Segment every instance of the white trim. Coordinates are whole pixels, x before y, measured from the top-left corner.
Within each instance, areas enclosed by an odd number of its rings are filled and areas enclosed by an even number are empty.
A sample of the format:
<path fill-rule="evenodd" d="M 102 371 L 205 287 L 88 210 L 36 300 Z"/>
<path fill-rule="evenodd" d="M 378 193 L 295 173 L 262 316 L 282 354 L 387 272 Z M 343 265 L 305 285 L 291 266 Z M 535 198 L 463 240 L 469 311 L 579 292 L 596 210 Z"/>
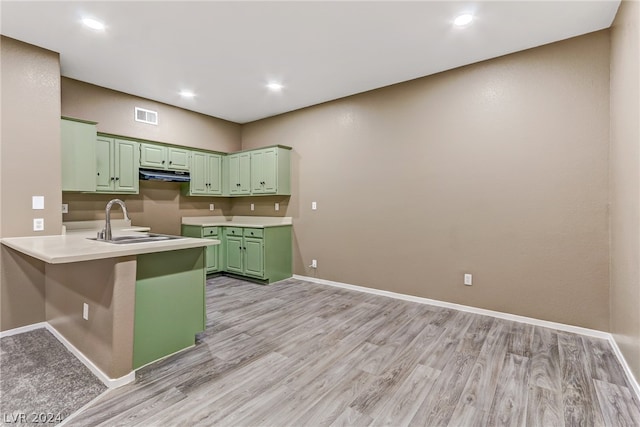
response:
<path fill-rule="evenodd" d="M 610 344 L 611 344 L 618 359 L 622 365 L 625 372 L 628 380 L 636 394 L 636 395 L 640 401 L 640 386 L 638 383 L 624 357 L 612 334 L 608 334 L 610 335 L 609 340 Z"/>
<path fill-rule="evenodd" d="M 99 379 L 110 389 L 119 387 L 132 382 L 135 381 L 135 371 L 132 371 L 128 374 L 119 378 L 113 379 L 109 377 L 88 358 L 53 327 L 47 322 L 44 327 L 50 332 L 77 358 Z"/>
<path fill-rule="evenodd" d="M 293 275 L 293 278 L 326 285 L 389 297 L 397 299 L 448 308 L 513 321 L 569 332 L 575 333 L 602 339 L 610 339 L 610 334 L 605 332 L 576 326 L 553 322 L 507 313 L 458 304 L 398 293 L 348 284 L 310 277 Z"/>
<path fill-rule="evenodd" d="M 36 323 L 0 332 L 0 338 L 2 338 L 31 331 L 42 328 L 46 327 L 46 322 L 40 322 Z"/>
<path fill-rule="evenodd" d="M 587 336 L 597 338 L 604 339 L 610 342 L 616 355 L 624 370 L 636 396 L 640 399 L 640 387 L 616 342 L 612 334 L 606 332 L 570 325 L 490 310 L 409 295 L 371 288 L 300 275 L 292 275 L 294 279 L 352 290 L 372 294 L 418 303 L 426 304 L 494 317 L 507 320 L 519 322 Z"/>

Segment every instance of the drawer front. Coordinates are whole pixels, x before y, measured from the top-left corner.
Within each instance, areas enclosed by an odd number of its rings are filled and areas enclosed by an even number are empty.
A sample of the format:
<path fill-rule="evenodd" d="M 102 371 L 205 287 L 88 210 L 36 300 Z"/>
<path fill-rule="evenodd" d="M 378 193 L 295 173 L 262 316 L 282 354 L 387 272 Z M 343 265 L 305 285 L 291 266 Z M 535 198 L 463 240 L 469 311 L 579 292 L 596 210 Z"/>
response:
<path fill-rule="evenodd" d="M 263 238 L 264 234 L 264 230 L 263 229 L 251 228 L 244 228 L 244 236 L 246 237 Z"/>
<path fill-rule="evenodd" d="M 217 236 L 218 234 L 218 227 L 214 226 L 204 226 L 206 227 L 202 227 L 202 237 L 206 237 Z"/>
<path fill-rule="evenodd" d="M 235 236 L 242 237 L 243 233 L 243 229 L 240 227 L 226 227 L 226 235 L 229 236 Z"/>

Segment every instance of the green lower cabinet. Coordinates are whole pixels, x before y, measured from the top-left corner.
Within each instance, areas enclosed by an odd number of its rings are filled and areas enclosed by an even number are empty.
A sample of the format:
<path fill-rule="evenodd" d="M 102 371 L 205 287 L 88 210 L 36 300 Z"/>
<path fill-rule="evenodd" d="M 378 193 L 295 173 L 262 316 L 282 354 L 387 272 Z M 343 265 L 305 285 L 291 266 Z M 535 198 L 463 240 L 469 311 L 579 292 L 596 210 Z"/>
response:
<path fill-rule="evenodd" d="M 222 270 L 223 259 L 221 255 L 222 254 L 221 245 L 212 245 L 206 247 L 205 259 L 206 269 L 206 273 L 209 274 L 218 272 Z M 205 227 L 186 225 L 182 225 L 181 230 L 181 235 L 188 237 L 200 238 L 219 239 L 220 227 Z"/>
<path fill-rule="evenodd" d="M 205 301 L 205 248 L 193 248 L 180 250 L 138 255 L 135 297 L 135 310 L 133 368 L 137 368 L 191 346 L 195 344 L 195 335 L 205 329 L 206 320 Z"/>
<path fill-rule="evenodd" d="M 244 273 L 243 262 L 243 238 L 235 236 L 227 236 L 225 240 L 226 252 L 226 271 L 242 274 Z"/>
<path fill-rule="evenodd" d="M 290 225 L 286 226 L 258 228 L 231 226 L 205 227 L 189 225 L 182 225 L 182 235 L 190 237 L 213 238 L 220 240 L 221 244 L 207 247 L 206 257 L 207 273 L 219 272 L 242 276 L 264 283 L 270 283 L 292 277 L 292 229 Z"/>

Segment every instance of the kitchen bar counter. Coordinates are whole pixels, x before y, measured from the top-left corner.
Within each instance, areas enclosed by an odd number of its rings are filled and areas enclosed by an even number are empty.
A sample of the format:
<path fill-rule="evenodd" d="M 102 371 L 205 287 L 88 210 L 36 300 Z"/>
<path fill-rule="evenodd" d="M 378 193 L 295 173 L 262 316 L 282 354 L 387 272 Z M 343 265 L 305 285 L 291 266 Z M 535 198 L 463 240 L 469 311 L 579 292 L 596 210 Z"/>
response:
<path fill-rule="evenodd" d="M 234 216 L 230 217 L 220 216 L 202 216 L 200 217 L 182 217 L 182 225 L 191 225 L 204 227 L 213 226 L 224 226 L 231 227 L 236 226 L 241 227 L 262 228 L 286 226 L 292 226 L 292 217 L 272 217 L 250 216 Z"/>
<path fill-rule="evenodd" d="M 186 249 L 219 244 L 219 240 L 211 239 L 181 238 L 172 240 L 125 244 L 116 244 L 92 240 L 86 237 L 95 237 L 95 232 L 87 231 L 86 233 L 76 232 L 67 235 L 18 237 L 1 239 L 2 244 L 22 253 L 50 264 L 60 264 L 119 257 Z M 131 232 L 117 229 L 112 235 L 117 236 L 136 234 Z"/>

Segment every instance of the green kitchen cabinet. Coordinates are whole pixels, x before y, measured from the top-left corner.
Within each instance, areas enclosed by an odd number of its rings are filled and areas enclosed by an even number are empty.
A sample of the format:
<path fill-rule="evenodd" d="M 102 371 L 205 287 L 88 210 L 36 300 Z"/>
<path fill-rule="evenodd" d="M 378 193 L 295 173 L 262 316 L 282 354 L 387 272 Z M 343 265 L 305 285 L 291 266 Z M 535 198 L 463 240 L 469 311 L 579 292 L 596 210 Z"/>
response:
<path fill-rule="evenodd" d="M 226 259 L 225 271 L 231 273 L 255 279 L 263 283 L 270 283 L 292 277 L 292 241 L 291 226 L 281 226 L 279 227 L 253 228 L 249 227 L 225 227 L 223 238 L 225 243 Z"/>
<path fill-rule="evenodd" d="M 241 152 L 225 156 L 225 162 L 227 171 L 226 178 L 227 194 L 231 196 L 244 195 L 251 195 L 251 154 L 248 152 Z"/>
<path fill-rule="evenodd" d="M 226 271 L 240 274 L 244 274 L 243 262 L 244 258 L 243 247 L 243 238 L 236 236 L 226 236 L 225 240 L 226 256 Z"/>
<path fill-rule="evenodd" d="M 282 147 L 269 147 L 269 148 L 254 150 L 250 152 L 251 158 L 251 194 L 258 195 L 264 194 L 279 195 L 290 195 L 290 149 Z"/>
<path fill-rule="evenodd" d="M 190 175 L 190 181 L 188 185 L 189 190 L 188 194 L 198 196 L 218 196 L 223 194 L 222 181 L 222 155 L 214 153 L 195 151 L 192 154 L 192 163 Z"/>
<path fill-rule="evenodd" d="M 145 168 L 161 170 L 186 171 L 190 171 L 190 150 L 177 147 L 148 143 L 140 143 L 140 167 Z"/>
<path fill-rule="evenodd" d="M 138 143 L 134 141 L 118 139 L 99 135 L 96 140 L 96 192 L 105 193 L 130 193 L 137 194 L 139 191 L 139 179 L 138 175 L 139 167 L 139 152 Z"/>
<path fill-rule="evenodd" d="M 188 237 L 214 239 L 220 240 L 219 233 L 221 234 L 220 227 L 204 227 L 188 225 L 182 225 L 181 230 L 181 235 Z M 205 258 L 205 265 L 206 273 L 209 274 L 219 272 L 223 263 L 221 245 L 211 245 L 206 247 Z"/>
<path fill-rule="evenodd" d="M 97 130 L 96 123 L 66 118 L 62 118 L 61 123 L 61 157 L 62 191 L 96 192 L 96 182 L 94 178 L 96 175 L 96 148 Z"/>
<path fill-rule="evenodd" d="M 195 335 L 205 329 L 206 321 L 205 296 L 205 284 L 206 280 L 204 258 L 205 249 L 200 247 L 180 250 L 137 255 L 135 300 L 133 365 L 134 369 L 191 346 L 195 345 Z"/>

